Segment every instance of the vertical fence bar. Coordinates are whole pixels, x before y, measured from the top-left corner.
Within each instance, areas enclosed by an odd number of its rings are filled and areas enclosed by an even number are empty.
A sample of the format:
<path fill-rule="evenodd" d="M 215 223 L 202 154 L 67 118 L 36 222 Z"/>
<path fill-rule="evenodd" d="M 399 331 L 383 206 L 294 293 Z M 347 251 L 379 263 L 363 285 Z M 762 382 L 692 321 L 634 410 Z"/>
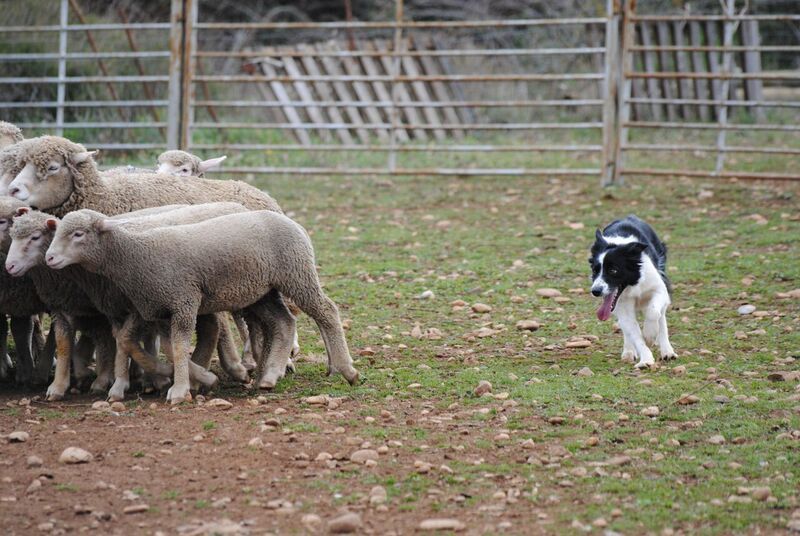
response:
<path fill-rule="evenodd" d="M 601 187 L 612 185 L 615 176 L 614 167 L 615 167 L 616 145 L 618 138 L 615 133 L 618 120 L 618 113 L 617 100 L 619 92 L 620 72 L 619 42 L 620 36 L 618 4 L 613 0 L 607 0 L 606 10 L 608 19 L 606 23 L 605 36 L 605 64 L 604 68 L 605 76 L 603 87 L 603 145 L 601 179 Z"/>
<path fill-rule="evenodd" d="M 635 0 L 620 0 L 622 15 L 621 25 L 622 29 L 621 48 L 619 54 L 621 63 L 620 76 L 621 82 L 618 97 L 618 118 L 616 132 L 614 176 L 612 182 L 616 184 L 622 184 L 623 178 L 625 152 L 624 147 L 627 143 L 630 131 L 626 125 L 630 120 L 631 110 L 630 100 L 632 88 L 632 78 L 626 77 L 624 73 L 633 71 L 633 55 L 630 49 L 634 46 L 635 34 L 635 23 L 631 20 L 635 11 Z"/>
<path fill-rule="evenodd" d="M 62 0 L 60 6 L 59 54 L 58 67 L 57 103 L 56 114 L 56 135 L 63 136 L 64 114 L 64 106 L 66 95 L 66 87 L 65 80 L 67 72 L 67 60 L 66 56 L 68 49 L 67 35 L 68 35 L 67 29 L 69 20 L 69 0 Z"/>
<path fill-rule="evenodd" d="M 181 75 L 182 71 L 181 66 L 182 62 L 184 9 L 183 0 L 172 0 L 171 5 L 169 47 L 170 51 L 169 66 L 168 100 L 167 119 L 167 149 L 178 149 L 180 145 L 181 125 L 181 96 L 182 90 Z"/>
<path fill-rule="evenodd" d="M 195 60 L 193 55 L 197 41 L 194 27 L 198 19 L 199 0 L 184 0 L 183 48 L 182 61 L 182 75 L 181 124 L 180 148 L 188 150 L 191 146 L 193 115 L 193 104 L 195 99 L 193 77 L 195 69 Z"/>
<path fill-rule="evenodd" d="M 723 102 L 718 109 L 718 122 L 721 128 L 718 130 L 716 143 L 717 149 L 717 155 L 715 167 L 715 173 L 719 173 L 723 171 L 725 158 L 726 132 L 725 125 L 727 124 L 728 106 L 724 103 L 728 100 L 730 91 L 730 78 L 724 78 L 720 85 L 721 89 L 719 97 Z M 726 18 L 724 25 L 723 47 L 725 48 L 722 61 L 722 72 L 729 75 L 733 69 L 733 54 L 729 49 L 733 43 L 733 38 L 738 26 L 738 22 L 734 22 Z M 735 14 L 735 0 L 725 0 L 724 3 L 726 17 L 733 17 Z"/>
<path fill-rule="evenodd" d="M 395 0 L 395 20 L 397 24 L 394 34 L 394 40 L 393 49 L 395 54 L 392 64 L 391 103 L 390 115 L 391 117 L 390 150 L 388 157 L 388 168 L 390 172 L 394 172 L 396 168 L 397 153 L 396 148 L 398 140 L 399 111 L 397 105 L 399 94 L 398 94 L 400 86 L 397 80 L 400 74 L 401 60 L 400 52 L 403 45 L 402 29 L 401 24 L 403 20 L 403 0 Z"/>

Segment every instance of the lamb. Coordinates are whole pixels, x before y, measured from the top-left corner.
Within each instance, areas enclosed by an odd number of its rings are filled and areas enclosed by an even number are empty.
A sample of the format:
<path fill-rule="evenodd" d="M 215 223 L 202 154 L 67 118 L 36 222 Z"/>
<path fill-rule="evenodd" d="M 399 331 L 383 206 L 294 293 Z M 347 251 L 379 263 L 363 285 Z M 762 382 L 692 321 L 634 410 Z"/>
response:
<path fill-rule="evenodd" d="M 9 233 L 12 239 L 5 265 L 8 273 L 12 277 L 19 278 L 26 274 L 33 283 L 36 293 L 52 315 L 56 341 L 56 371 L 54 380 L 47 389 L 47 398 L 51 400 L 61 399 L 69 387 L 70 379 L 70 363 L 75 353 L 83 353 L 86 360 L 76 360 L 77 363 L 87 362 L 94 349 L 90 344 L 75 345 L 75 334 L 78 330 L 90 337 L 97 347 L 97 377 L 91 387 L 93 392 L 105 392 L 113 381 L 113 361 L 116 350 L 109 323 L 106 319 L 93 305 L 87 296 L 69 276 L 80 271 L 75 267 L 67 272 L 55 273 L 42 263 L 25 266 L 16 260 L 24 253 L 37 254 L 36 244 L 26 243 L 23 248 L 14 234 L 26 232 L 25 226 L 15 221 Z M 76 376 L 80 379 L 89 375 L 89 370 L 76 370 Z M 47 239 L 40 234 L 30 233 L 34 242 Z"/>
<path fill-rule="evenodd" d="M 9 194 L 43 211 L 61 217 L 74 210 L 86 208 L 111 216 L 143 208 L 176 203 L 196 204 L 223 201 L 237 202 L 252 210 L 269 210 L 282 213 L 280 206 L 266 193 L 241 181 L 220 181 L 189 177 L 177 177 L 154 173 L 118 173 L 111 175 L 100 174 L 90 152 L 81 145 L 60 137 L 44 136 L 17 143 L 21 170 L 9 186 Z M 299 352 L 296 334 L 292 354 Z"/>
<path fill-rule="evenodd" d="M 204 177 L 204 173 L 218 167 L 228 156 L 223 156 L 206 160 L 201 160 L 197 156 L 187 152 L 179 150 L 172 150 L 161 153 L 157 160 L 156 172 L 159 173 L 181 176 L 185 176 Z"/>
<path fill-rule="evenodd" d="M 3 121 L 0 121 L 0 148 L 4 148 L 8 146 L 19 142 L 24 139 L 22 132 L 17 126 L 11 123 Z"/>
<path fill-rule="evenodd" d="M 145 354 L 135 351 L 134 340 L 141 338 L 154 339 L 152 329 L 139 337 L 138 323 L 126 323 L 135 312 L 131 303 L 112 281 L 102 276 L 88 272 L 77 266 L 64 272 L 63 276 L 70 282 L 76 285 L 87 295 L 93 306 L 111 322 L 117 343 L 114 370 L 114 383 L 109 392 L 109 400 L 122 400 L 129 385 L 128 374 L 128 355 L 132 355 L 145 371 L 155 375 L 171 376 L 172 370 L 166 365 L 159 366 L 153 347 Z M 44 254 L 52 239 L 53 231 L 46 223 L 52 216 L 23 207 L 19 209 L 11 233 L 13 241 L 6 265 L 9 272 L 20 276 L 36 266 L 44 267 Z M 193 360 L 206 368 L 214 348 L 218 348 L 221 364 L 228 374 L 240 382 L 247 382 L 249 378 L 236 353 L 229 330 L 225 321 L 211 315 L 199 318 L 197 327 L 198 337 Z M 191 206 L 172 206 L 147 209 L 124 215 L 125 226 L 135 229 L 146 229 L 161 225 L 170 225 L 195 221 L 213 216 L 246 210 L 243 206 L 235 203 L 218 203 L 209 205 Z M 217 381 L 216 376 L 196 365 L 192 370 L 193 378 L 208 386 L 213 386 Z M 50 392 L 48 396 L 57 397 L 59 393 Z"/>
<path fill-rule="evenodd" d="M 99 172 L 91 153 L 81 145 L 60 137 L 44 136 L 21 141 L 18 145 L 21 170 L 9 186 L 9 194 L 38 209 L 60 217 L 72 211 L 89 208 L 110 216 L 139 209 L 168 204 L 195 204 L 223 201 L 239 202 L 249 209 L 282 212 L 277 202 L 266 193 L 244 182 L 229 180 L 224 181 L 150 173 L 118 173 L 108 178 Z"/>
<path fill-rule="evenodd" d="M 7 333 L 8 327 L 6 315 L 11 316 L 11 330 L 17 351 L 16 382 L 20 384 L 48 382 L 53 357 L 48 360 L 41 342 L 34 335 L 34 316 L 44 312 L 46 308 L 39 298 L 30 279 L 14 279 L 3 270 L 0 274 L 0 313 L 2 317 L 0 324 L 0 378 L 7 379 L 10 374 L 11 363 L 7 354 Z M 15 210 L 21 204 L 18 200 L 6 197 L 0 197 L 0 259 L 4 262 L 11 242 L 8 232 L 10 217 L 4 217 L 5 213 Z"/>
<path fill-rule="evenodd" d="M 295 321 L 281 299 L 282 294 L 291 299 L 318 324 L 327 351 L 329 374 L 337 370 L 353 385 L 360 375 L 353 365 L 336 306 L 322 291 L 316 269 L 313 248 L 305 230 L 287 217 L 272 211 L 255 211 L 227 215 L 192 224 L 159 228 L 137 233 L 128 231 L 118 223 L 92 210 L 81 210 L 65 215 L 46 254 L 46 264 L 55 269 L 66 269 L 76 263 L 117 283 L 145 320 L 169 319 L 174 369 L 174 382 L 168 393 L 168 400 L 174 404 L 190 399 L 188 365 L 189 337 L 197 315 L 221 311 L 241 310 L 260 321 L 259 330 L 267 336 L 260 342 L 262 363 L 267 361 L 258 387 L 271 388 L 286 368 Z M 140 270 L 130 270 L 134 266 L 148 267 Z"/>

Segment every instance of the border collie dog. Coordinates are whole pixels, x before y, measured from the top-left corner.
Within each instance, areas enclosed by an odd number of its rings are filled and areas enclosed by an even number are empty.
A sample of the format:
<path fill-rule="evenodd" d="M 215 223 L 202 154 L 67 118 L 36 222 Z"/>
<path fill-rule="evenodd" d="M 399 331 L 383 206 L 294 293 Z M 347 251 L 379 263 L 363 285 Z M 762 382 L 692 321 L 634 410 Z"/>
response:
<path fill-rule="evenodd" d="M 605 321 L 614 313 L 624 337 L 622 358 L 626 360 L 636 360 L 636 368 L 648 367 L 655 363 L 652 353 L 648 346 L 657 343 L 662 359 L 675 359 L 676 354 L 668 339 L 666 311 L 671 302 L 671 286 L 666 274 L 667 247 L 658 237 L 652 227 L 634 215 L 614 221 L 601 231 L 597 230 L 589 261 L 592 271 L 591 293 L 596 297 L 602 297 L 602 303 L 597 311 L 598 320 Z M 637 313 L 641 313 L 644 319 L 642 331 L 637 320 Z"/>

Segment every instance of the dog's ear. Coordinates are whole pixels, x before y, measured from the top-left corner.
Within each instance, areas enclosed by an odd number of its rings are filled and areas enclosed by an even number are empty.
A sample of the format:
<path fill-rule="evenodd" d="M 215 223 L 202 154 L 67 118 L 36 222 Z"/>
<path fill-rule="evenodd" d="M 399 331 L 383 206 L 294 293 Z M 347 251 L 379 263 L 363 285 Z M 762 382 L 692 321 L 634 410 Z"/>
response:
<path fill-rule="evenodd" d="M 600 229 L 598 228 L 596 231 L 595 237 L 597 242 L 605 242 L 605 239 Z"/>
<path fill-rule="evenodd" d="M 638 255 L 642 253 L 646 249 L 647 245 L 643 243 L 639 242 L 631 242 L 623 246 L 623 250 L 628 254 L 633 255 Z"/>

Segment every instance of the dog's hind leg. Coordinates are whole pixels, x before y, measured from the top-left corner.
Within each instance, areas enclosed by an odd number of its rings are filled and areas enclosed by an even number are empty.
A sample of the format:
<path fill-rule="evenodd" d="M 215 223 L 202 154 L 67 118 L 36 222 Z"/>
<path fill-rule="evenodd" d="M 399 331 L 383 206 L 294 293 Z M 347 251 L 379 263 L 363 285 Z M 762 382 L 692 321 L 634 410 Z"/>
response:
<path fill-rule="evenodd" d="M 649 367 L 655 363 L 652 353 L 648 347 L 643 337 L 637 320 L 633 302 L 620 300 L 615 312 L 617 316 L 619 325 L 627 342 L 628 340 L 633 347 L 639 359 L 635 366 L 639 368 Z"/>

